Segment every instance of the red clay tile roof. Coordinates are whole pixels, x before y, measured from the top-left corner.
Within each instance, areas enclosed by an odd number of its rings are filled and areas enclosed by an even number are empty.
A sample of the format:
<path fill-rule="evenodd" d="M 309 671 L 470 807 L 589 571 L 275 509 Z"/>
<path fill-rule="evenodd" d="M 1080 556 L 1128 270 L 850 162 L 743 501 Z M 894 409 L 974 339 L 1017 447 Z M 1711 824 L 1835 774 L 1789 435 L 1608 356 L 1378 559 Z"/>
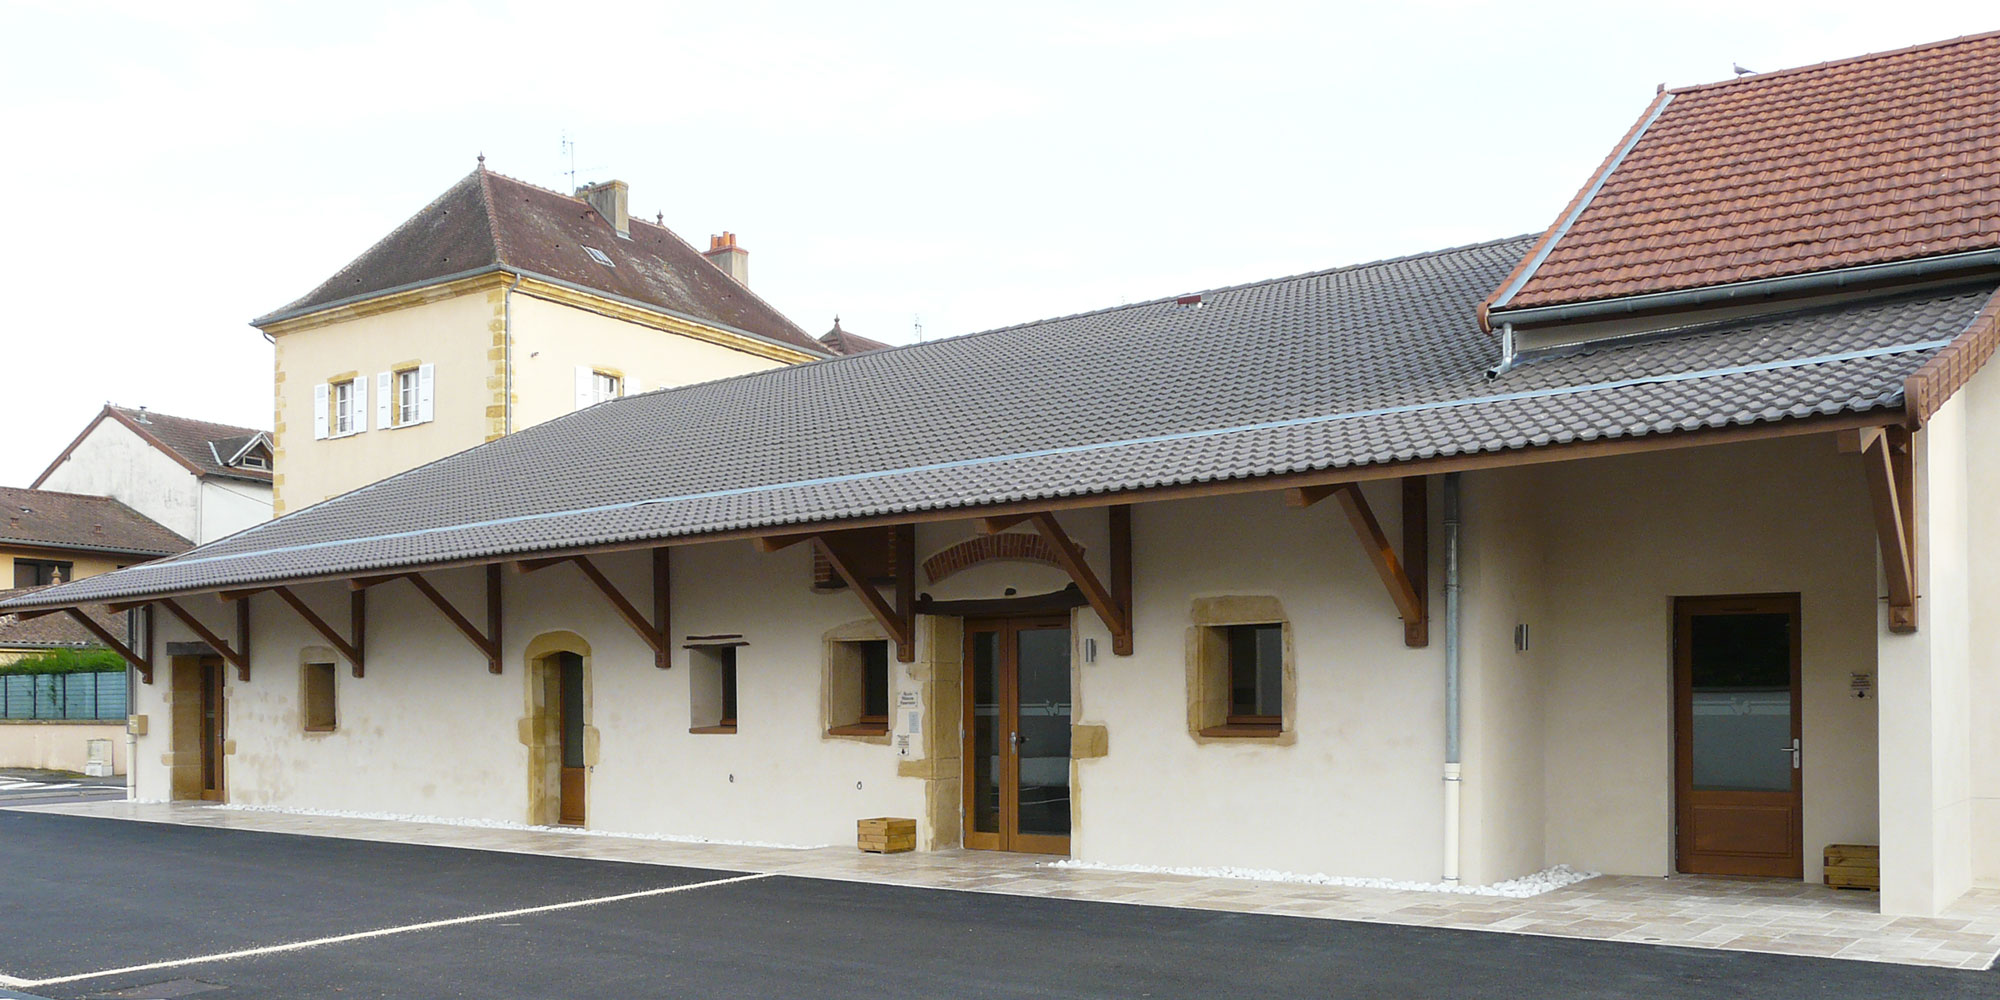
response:
<path fill-rule="evenodd" d="M 53 491 L 0 487 L 0 543 L 59 549 L 72 549 L 147 556 L 180 553 L 192 547 L 191 542 L 113 498 Z"/>
<path fill-rule="evenodd" d="M 1598 300 L 2000 247 L 2000 31 L 1844 60 L 1669 91 L 1655 102 L 1597 173 L 1485 305 L 1493 311 Z"/>
<path fill-rule="evenodd" d="M 671 230 L 634 217 L 628 224 L 629 239 L 618 237 L 609 222 L 582 200 L 482 169 L 471 173 L 312 292 L 253 323 L 260 327 L 342 302 L 483 270 L 526 271 L 625 299 L 636 304 L 750 334 L 820 357 L 826 348 L 754 293 L 732 279 Z M 609 265 L 597 262 L 584 248 L 596 248 L 613 262 Z"/>
<path fill-rule="evenodd" d="M 837 316 L 833 328 L 818 338 L 819 342 L 832 352 L 841 355 L 859 354 L 889 348 L 890 344 L 858 335 L 843 329 Z"/>
<path fill-rule="evenodd" d="M 40 648 L 65 646 L 80 647 L 94 647 L 103 645 L 96 637 L 66 614 L 47 615 L 23 621 L 13 614 L 0 614 L 0 649 Z M 103 605 L 88 605 L 83 608 L 85 613 L 114 636 L 123 637 L 128 635 L 127 612 L 113 613 Z M 26 595 L 45 588 L 20 588 L 16 589 L 0 589 L 0 601 Z"/>

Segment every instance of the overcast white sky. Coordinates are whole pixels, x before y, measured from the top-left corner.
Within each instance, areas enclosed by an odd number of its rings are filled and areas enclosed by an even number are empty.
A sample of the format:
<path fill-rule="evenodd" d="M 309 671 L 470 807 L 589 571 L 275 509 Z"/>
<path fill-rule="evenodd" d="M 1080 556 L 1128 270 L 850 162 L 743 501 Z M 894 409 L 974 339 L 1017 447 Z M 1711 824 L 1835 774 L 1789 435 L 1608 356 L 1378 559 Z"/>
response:
<path fill-rule="evenodd" d="M 0 485 L 26 485 L 106 400 L 264 428 L 271 420 L 270 348 L 246 321 L 303 294 L 488 157 L 490 169 L 556 188 L 567 185 L 561 137 L 575 139 L 580 179 L 628 180 L 634 214 L 654 215 L 696 244 L 727 227 L 751 250 L 752 286 L 815 335 L 839 313 L 847 329 L 889 341 L 946 336 L 1057 314 L 1544 229 L 1663 83 L 1682 85 L 1728 77 L 1732 62 L 1765 71 L 2000 27 L 1991 2 L 1364 3 L 788 3 L 104 3 L 0 1 L 0 189 L 6 192 L 0 242 Z"/>

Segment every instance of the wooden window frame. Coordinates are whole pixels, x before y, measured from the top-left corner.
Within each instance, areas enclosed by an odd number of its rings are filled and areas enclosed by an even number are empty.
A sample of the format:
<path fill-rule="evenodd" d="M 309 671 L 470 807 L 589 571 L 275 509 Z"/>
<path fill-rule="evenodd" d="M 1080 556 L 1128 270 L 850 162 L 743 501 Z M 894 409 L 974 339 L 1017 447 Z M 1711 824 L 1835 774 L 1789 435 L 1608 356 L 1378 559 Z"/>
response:
<path fill-rule="evenodd" d="M 1293 687 L 1296 683 L 1291 625 L 1274 600 L 1268 607 L 1257 609 L 1231 609 L 1225 616 L 1213 617 L 1198 612 L 1190 642 L 1189 733 L 1198 740 L 1264 741 L 1289 745 L 1296 738 L 1289 713 L 1296 711 Z M 1277 715 L 1239 713 L 1233 709 L 1235 669 L 1231 638 L 1234 628 L 1276 627 L 1280 630 L 1282 647 L 1278 698 L 1282 712 Z M 1225 601 L 1270 600 L 1261 598 L 1221 598 Z"/>
<path fill-rule="evenodd" d="M 413 426 L 421 422 L 420 388 L 421 366 L 412 365 L 407 367 L 392 369 L 392 388 L 394 395 L 391 410 L 394 427 Z"/>
<path fill-rule="evenodd" d="M 891 665 L 895 660 L 891 641 L 884 637 L 863 637 L 827 640 L 827 653 L 829 660 L 823 671 L 825 684 L 846 683 L 835 675 L 847 670 L 853 673 L 852 682 L 858 684 L 861 694 L 861 711 L 848 721 L 836 721 L 833 717 L 833 702 L 830 690 L 826 696 L 827 719 L 825 732 L 827 736 L 874 738 L 878 741 L 888 736 L 890 731 L 890 704 L 893 699 L 893 670 Z M 871 644 L 879 646 L 883 696 L 882 713 L 870 713 L 867 705 L 868 672 L 874 668 L 865 652 L 856 650 L 850 654 L 859 664 L 834 664 L 831 659 L 838 647 L 861 647 Z"/>

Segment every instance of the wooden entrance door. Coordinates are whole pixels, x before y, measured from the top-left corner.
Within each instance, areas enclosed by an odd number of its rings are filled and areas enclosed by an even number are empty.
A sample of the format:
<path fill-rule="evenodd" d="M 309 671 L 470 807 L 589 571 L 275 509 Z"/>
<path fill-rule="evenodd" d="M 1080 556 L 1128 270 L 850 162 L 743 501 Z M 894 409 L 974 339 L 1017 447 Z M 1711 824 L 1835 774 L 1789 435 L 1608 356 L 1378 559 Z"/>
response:
<path fill-rule="evenodd" d="M 1801 669 L 1800 603 L 1798 594 L 1679 598 L 1675 604 L 1677 867 L 1684 873 L 1803 877 L 1800 685 Z"/>
<path fill-rule="evenodd" d="M 582 658 L 575 653 L 563 652 L 556 655 L 557 718 L 561 747 L 558 823 L 565 825 L 586 825 L 585 808 L 587 773 L 584 745 L 584 683 Z"/>
<path fill-rule="evenodd" d="M 226 728 L 224 690 L 224 664 L 218 657 L 203 657 L 198 664 L 200 679 L 201 744 L 200 749 L 201 795 L 203 800 L 226 801 L 226 793 L 223 760 Z"/>
<path fill-rule="evenodd" d="M 968 621 L 966 625 L 963 743 L 965 844 L 970 848 L 1067 855 L 1072 821 L 1070 791 L 1071 645 L 1069 620 L 1061 616 Z"/>

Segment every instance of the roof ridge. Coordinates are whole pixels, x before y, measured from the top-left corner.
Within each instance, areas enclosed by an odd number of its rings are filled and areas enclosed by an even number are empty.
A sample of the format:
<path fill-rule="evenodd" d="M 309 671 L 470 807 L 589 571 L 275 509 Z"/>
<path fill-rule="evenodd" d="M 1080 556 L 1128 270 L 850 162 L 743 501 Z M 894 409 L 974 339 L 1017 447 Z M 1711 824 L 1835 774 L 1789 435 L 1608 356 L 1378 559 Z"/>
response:
<path fill-rule="evenodd" d="M 1680 87 L 1667 88 L 1666 93 L 1675 95 L 1759 82 L 1868 61 L 1890 58 L 1954 45 L 2000 39 L 2000 29 L 1964 35 L 1811 64 Z"/>
<path fill-rule="evenodd" d="M 130 407 L 114 403 L 107 403 L 113 408 L 129 414 L 136 413 L 143 410 L 149 418 L 157 417 L 237 431 L 247 434 L 269 434 L 269 431 L 242 425 L 238 425 L 162 412 L 146 407 Z"/>
<path fill-rule="evenodd" d="M 450 196 L 462 184 L 477 177 L 483 171 L 477 169 L 447 186 L 445 190 L 373 243 L 335 270 L 334 274 L 284 305 L 251 320 L 249 324 L 255 327 L 262 322 L 291 311 L 310 299 L 350 268 L 409 229 L 423 219 L 427 218 L 432 210 Z M 494 249 L 496 261 L 499 257 L 500 249 L 496 242 Z M 489 221 L 492 214 L 489 207 Z"/>
<path fill-rule="evenodd" d="M 509 261 L 509 249 L 502 238 L 499 227 L 495 200 L 490 180 L 490 173 L 485 166 L 483 155 L 476 172 L 478 174 L 482 207 L 487 213 L 487 228 L 489 236 L 494 246 L 496 262 L 504 265 Z"/>
<path fill-rule="evenodd" d="M 614 404 L 622 400 L 679 392 L 844 361 L 881 357 L 899 352 L 1015 331 L 1035 326 L 1115 313 L 1124 310 L 1160 305 L 1187 294 L 1207 295 L 1238 291 L 1285 282 L 1391 265 L 1485 248 L 1532 238 L 1538 234 L 1527 233 L 1449 247 L 1218 287 L 1097 309 L 1047 317 L 914 343 L 890 344 L 882 349 L 851 355 L 837 355 L 802 363 L 676 386 L 670 386 L 607 401 Z"/>

